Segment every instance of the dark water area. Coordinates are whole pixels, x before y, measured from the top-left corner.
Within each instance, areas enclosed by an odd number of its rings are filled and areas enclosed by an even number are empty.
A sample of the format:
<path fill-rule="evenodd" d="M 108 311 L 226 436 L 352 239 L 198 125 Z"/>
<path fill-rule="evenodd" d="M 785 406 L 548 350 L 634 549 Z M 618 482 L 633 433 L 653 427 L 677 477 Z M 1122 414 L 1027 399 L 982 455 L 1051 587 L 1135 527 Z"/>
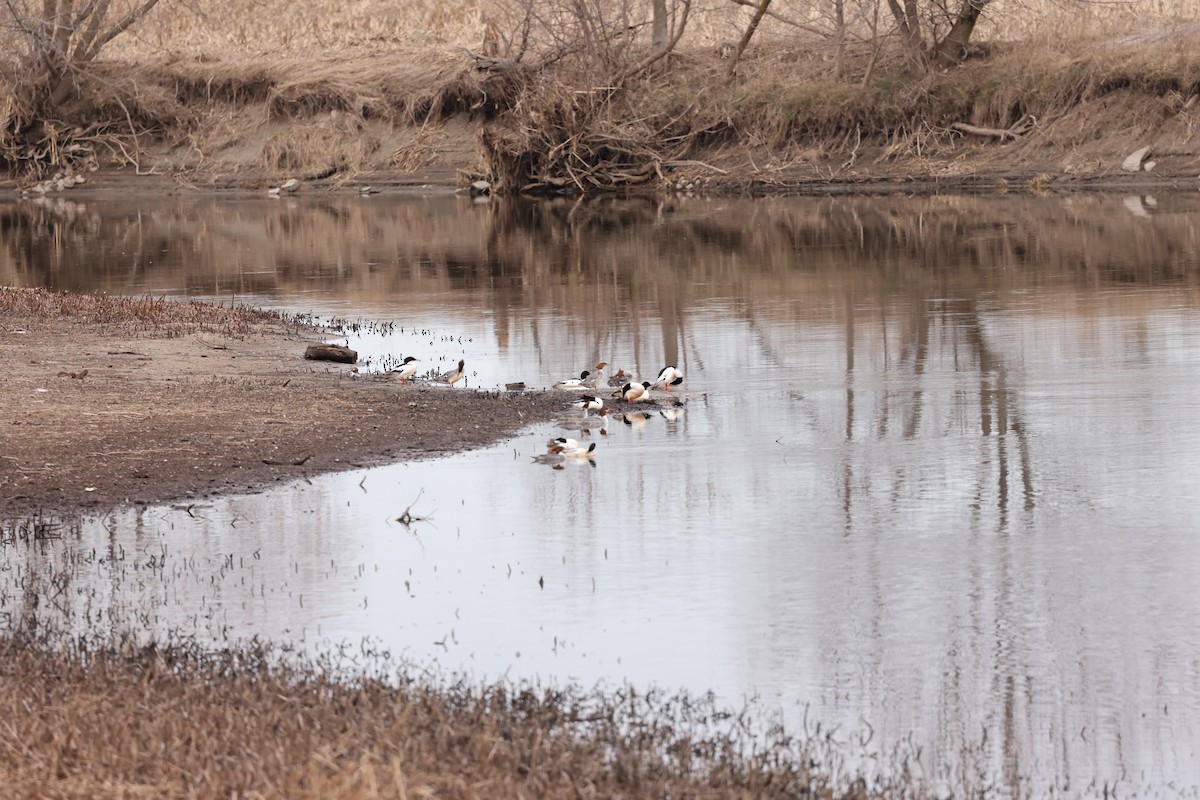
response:
<path fill-rule="evenodd" d="M 918 778 L 946 791 L 1014 796 L 1197 796 L 1200 773 L 1200 194 L 1158 196 L 926 197 L 503 203 L 476 204 L 465 198 L 154 199 L 0 204 L 0 283 L 120 294 L 210 298 L 396 325 L 344 336 L 373 367 L 410 353 L 433 365 L 466 359 L 469 387 L 494 388 L 514 379 L 543 387 L 601 361 L 649 379 L 666 363 L 682 368 L 684 407 L 656 407 L 646 421 L 595 434 L 596 458 L 555 471 L 530 461 L 560 429 L 543 424 L 500 446 L 439 460 L 334 475 L 186 510 L 168 507 L 121 512 L 49 541 L 0 545 L 0 623 L 31 612 L 46 626 L 162 637 L 178 631 L 216 644 L 255 636 L 307 650 L 366 639 L 404 656 L 473 675 L 711 690 L 734 706 L 751 697 L 795 727 L 817 723 L 887 754 L 902 745 L 920 751 Z M 394 520 L 412 501 L 426 520 L 405 528 Z"/>

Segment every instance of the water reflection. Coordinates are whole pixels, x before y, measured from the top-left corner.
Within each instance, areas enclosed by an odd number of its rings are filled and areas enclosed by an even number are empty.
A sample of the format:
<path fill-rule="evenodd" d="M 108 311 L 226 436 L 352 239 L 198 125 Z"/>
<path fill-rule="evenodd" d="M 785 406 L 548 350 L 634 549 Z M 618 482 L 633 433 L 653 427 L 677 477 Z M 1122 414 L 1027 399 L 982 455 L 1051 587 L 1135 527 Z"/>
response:
<path fill-rule="evenodd" d="M 906 198 L 475 205 L 456 199 L 176 200 L 155 207 L 11 205 L 0 211 L 0 281 L 115 292 L 247 297 L 281 307 L 398 320 L 400 329 L 355 337 L 360 353 L 468 360 L 476 387 L 520 379 L 542 386 L 602 360 L 644 376 L 677 362 L 690 400 L 683 415 L 615 425 L 597 441 L 596 466 L 552 471 L 529 461 L 558 429 L 542 426 L 508 444 L 440 461 L 324 478 L 257 497 L 220 500 L 205 508 L 135 510 L 90 523 L 66 540 L 0 548 L 0 604 L 56 624 L 162 633 L 177 629 L 218 640 L 256 635 L 303 645 L 370 635 L 397 650 L 483 675 L 528 674 L 590 681 L 621 678 L 717 691 L 733 701 L 745 693 L 849 731 L 870 723 L 883 750 L 912 736 L 928 777 L 961 790 L 997 785 L 1018 796 L 1099 794 L 1105 782 L 1141 791 L 1196 784 L 1200 705 L 1196 519 L 1200 517 L 1196 197 L 1180 194 L 1130 206 L 1126 198 Z M 394 520 L 416 497 L 428 521 L 405 528 Z"/>

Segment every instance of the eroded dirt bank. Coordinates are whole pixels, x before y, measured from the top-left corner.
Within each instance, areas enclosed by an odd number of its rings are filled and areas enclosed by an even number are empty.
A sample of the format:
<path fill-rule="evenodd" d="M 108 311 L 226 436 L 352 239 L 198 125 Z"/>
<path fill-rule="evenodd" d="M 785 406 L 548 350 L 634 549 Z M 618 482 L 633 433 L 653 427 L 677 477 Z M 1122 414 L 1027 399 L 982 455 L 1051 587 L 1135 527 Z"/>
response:
<path fill-rule="evenodd" d="M 1195 135 L 1200 119 L 1200 65 L 1185 31 L 1167 31 L 1179 47 L 1106 38 L 1061 45 L 996 43 L 959 67 L 916 75 L 895 64 L 868 80 L 834 79 L 826 63 L 803 47 L 746 55 L 735 83 L 723 79 L 726 61 L 706 49 L 682 51 L 657 73 L 643 76 L 604 102 L 587 100 L 598 77 L 564 68 L 483 70 L 458 47 L 424 50 L 354 50 L 253 59 L 244 54 L 170 60 L 143 54 L 95 64 L 96 91 L 121 102 L 65 108 L 62 130 L 104 129 L 103 135 L 52 140 L 55 163 L 27 159 L 0 173 L 0 192 L 73 196 L 100 191 L 239 191 L 263 194 L 294 179 L 300 191 L 445 191 L 485 178 L 501 193 L 577 194 L 610 192 L 744 194 L 863 192 L 1032 191 L 1195 186 L 1200 174 L 1200 148 Z M 861 52 L 847 74 L 868 68 L 868 54 Z M 58 186 L 55 176 L 86 179 L 83 185 Z M 127 112 L 138 121 L 138 134 L 127 131 Z"/>
<path fill-rule="evenodd" d="M 231 323 L 222 309 L 195 304 L 108 299 L 111 309 L 98 308 L 90 296 L 67 295 L 74 308 L 64 308 L 49 291 L 4 289 L 6 298 L 42 298 L 36 303 L 9 302 L 0 319 L 0 518 L 42 513 L 95 513 L 127 504 L 194 500 L 215 494 L 255 491 L 283 480 L 359 466 L 438 455 L 495 442 L 563 407 L 563 398 L 550 391 L 510 394 L 437 386 L 407 386 L 353 375 L 349 366 L 303 360 L 306 345 L 322 339 L 319 331 L 249 310 Z"/>

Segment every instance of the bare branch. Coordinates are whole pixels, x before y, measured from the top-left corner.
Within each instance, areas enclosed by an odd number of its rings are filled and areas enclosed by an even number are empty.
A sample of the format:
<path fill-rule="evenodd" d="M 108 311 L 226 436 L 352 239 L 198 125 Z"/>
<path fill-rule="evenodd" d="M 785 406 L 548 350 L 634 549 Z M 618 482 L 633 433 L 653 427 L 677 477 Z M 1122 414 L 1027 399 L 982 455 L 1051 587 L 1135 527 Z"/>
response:
<path fill-rule="evenodd" d="M 772 10 L 767 10 L 765 15 L 783 23 L 813 34 L 823 36 L 828 36 L 830 31 L 817 27 L 798 22 Z M 755 0 L 729 0 L 735 4 L 757 9 L 760 3 Z"/>
<path fill-rule="evenodd" d="M 132 10 L 103 34 L 92 47 L 87 54 L 87 60 L 92 60 L 103 46 L 143 17 L 157 4 L 160 0 L 145 0 L 142 5 Z"/>
<path fill-rule="evenodd" d="M 736 70 L 741 56 L 751 39 L 767 10 L 771 0 L 760 0 L 757 9 L 738 44 L 734 54 L 727 69 L 726 80 L 732 80 L 736 74 Z"/>
<path fill-rule="evenodd" d="M 673 51 L 685 31 L 691 8 L 691 0 L 681 0 L 684 9 L 673 37 L 665 46 L 653 52 L 640 62 L 620 73 L 614 82 L 619 84 L 633 76 L 641 73 Z"/>

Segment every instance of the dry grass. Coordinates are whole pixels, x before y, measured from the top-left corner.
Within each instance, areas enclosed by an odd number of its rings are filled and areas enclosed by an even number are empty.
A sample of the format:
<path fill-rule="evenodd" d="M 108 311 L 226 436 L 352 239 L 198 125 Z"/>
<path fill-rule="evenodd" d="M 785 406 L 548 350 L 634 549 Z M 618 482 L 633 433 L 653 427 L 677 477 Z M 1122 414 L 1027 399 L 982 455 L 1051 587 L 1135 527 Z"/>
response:
<path fill-rule="evenodd" d="M 509 38 L 514 33 L 522 4 L 508 0 L 414 0 L 402 4 L 382 0 L 298 5 L 287 0 L 230 0 L 217 4 L 166 3 L 133 34 L 114 41 L 108 50 L 113 57 L 141 60 L 148 57 L 196 58 L 219 60 L 261 57 L 264 50 L 309 55 L 337 51 L 439 48 L 449 46 L 478 47 L 486 20 L 496 20 Z M 1159 26 L 1166 28 L 1196 17 L 1193 0 L 1131 0 L 1109 3 L 1050 0 L 1015 0 L 998 5 L 982 19 L 978 36 L 984 40 L 1061 40 L 1063 30 L 1075 37 L 1108 36 L 1133 33 L 1141 36 Z M 807 31 L 823 32 L 831 41 L 834 28 L 830 4 L 813 0 L 776 0 L 757 35 L 771 47 Z M 689 31 L 682 44 L 687 49 L 705 48 L 738 38 L 752 11 L 723 0 L 696 0 Z M 869 38 L 870 18 L 849 5 L 850 40 Z M 887 8 L 882 13 L 882 27 L 887 30 Z M 645 15 L 649 3 L 637 7 Z"/>
<path fill-rule="evenodd" d="M 209 332 L 238 337 L 246 336 L 259 324 L 267 320 L 278 321 L 282 317 L 277 313 L 236 305 L 225 306 L 193 301 L 178 301 L 149 297 L 140 298 L 52 291 L 41 288 L 16 288 L 0 285 L 0 314 L 34 319 L 71 318 L 87 324 L 111 327 L 126 334 L 173 337 L 196 332 Z"/>
<path fill-rule="evenodd" d="M 508 797 L 738 798 L 920 796 L 912 787 L 881 786 L 869 793 L 862 782 L 843 779 L 836 783 L 810 766 L 813 759 L 835 749 L 818 736 L 800 742 L 777 728 L 755 737 L 750 719 L 723 711 L 709 699 L 643 694 L 628 688 L 606 694 L 506 684 L 481 686 L 398 670 L 376 653 L 347 653 L 315 663 L 286 664 L 286 655 L 258 646 L 214 654 L 182 641 L 163 646 L 97 645 L 82 640 L 53 648 L 44 637 L 10 633 L 0 639 L 0 779 L 11 796 L 54 798 L 85 797 L 491 798 Z"/>

